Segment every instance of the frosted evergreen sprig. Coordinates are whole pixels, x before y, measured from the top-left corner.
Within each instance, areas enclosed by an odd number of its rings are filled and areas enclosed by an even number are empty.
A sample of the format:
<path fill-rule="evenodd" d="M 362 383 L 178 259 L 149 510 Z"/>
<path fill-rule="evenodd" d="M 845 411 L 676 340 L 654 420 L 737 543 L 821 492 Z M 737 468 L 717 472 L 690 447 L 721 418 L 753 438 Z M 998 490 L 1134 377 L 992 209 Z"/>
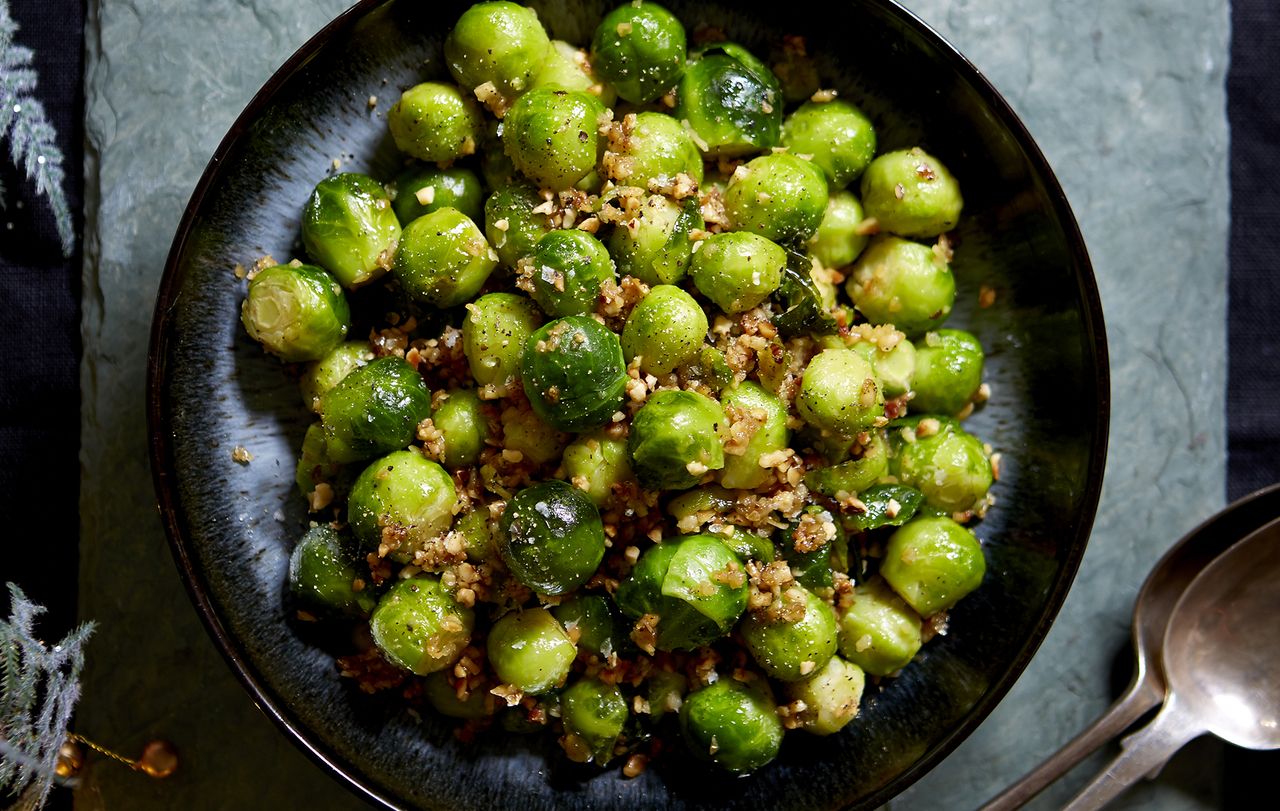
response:
<path fill-rule="evenodd" d="M 52 212 L 65 256 L 71 256 L 75 241 L 73 219 L 63 188 L 64 177 L 63 156 L 56 143 L 57 133 L 48 120 L 44 108 L 34 96 L 38 76 L 32 65 L 34 51 L 14 42 L 18 26 L 10 15 L 9 0 L 0 0 L 0 140 L 8 139 L 10 158 L 35 184 L 37 193 L 46 198 Z M 5 191 L 0 186 L 0 203 Z"/>
<path fill-rule="evenodd" d="M 11 615 L 8 621 L 0 620 L 0 804 L 10 801 L 14 810 L 33 811 L 43 806 L 55 780 L 59 749 L 66 740 L 71 714 L 80 692 L 80 672 L 83 665 L 83 647 L 93 629 L 92 623 L 83 624 L 49 649 L 35 636 L 34 621 L 46 609 L 31 602 L 16 585 L 10 583 Z"/>

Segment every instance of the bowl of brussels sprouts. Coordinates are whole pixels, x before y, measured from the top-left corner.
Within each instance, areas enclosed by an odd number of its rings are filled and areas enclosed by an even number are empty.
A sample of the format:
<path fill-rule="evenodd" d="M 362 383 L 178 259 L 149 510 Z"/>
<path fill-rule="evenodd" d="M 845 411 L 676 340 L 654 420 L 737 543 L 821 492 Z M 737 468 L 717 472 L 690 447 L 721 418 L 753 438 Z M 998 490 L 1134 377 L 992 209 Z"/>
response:
<path fill-rule="evenodd" d="M 979 72 L 925 24 L 889 0 L 791 6 L 762 2 L 441 2 L 362 0 L 315 36 L 258 93 L 222 142 L 194 193 L 171 249 L 154 317 L 148 402 L 155 484 L 176 561 L 209 632 L 254 700 L 315 760 L 368 799 L 396 808 L 876 807 L 938 763 L 990 712 L 1030 660 L 1065 597 L 1086 544 L 1101 485 L 1109 412 L 1108 366 L 1100 303 L 1085 248 L 1060 186 L 1023 125 Z"/>

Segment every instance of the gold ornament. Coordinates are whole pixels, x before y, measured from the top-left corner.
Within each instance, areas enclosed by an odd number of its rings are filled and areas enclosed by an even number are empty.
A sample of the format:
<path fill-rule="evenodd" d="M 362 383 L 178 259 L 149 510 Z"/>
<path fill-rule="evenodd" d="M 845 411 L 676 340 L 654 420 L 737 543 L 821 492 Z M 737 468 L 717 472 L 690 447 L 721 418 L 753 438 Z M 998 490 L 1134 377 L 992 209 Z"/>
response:
<path fill-rule="evenodd" d="M 178 754 L 176 749 L 170 742 L 158 739 L 150 742 L 145 746 L 142 754 L 135 767 L 156 779 L 168 777 L 173 774 L 178 766 Z"/>
<path fill-rule="evenodd" d="M 84 762 L 84 753 L 80 746 L 71 740 L 66 740 L 59 749 L 55 771 L 58 777 L 66 779 L 77 776 L 83 768 Z"/>

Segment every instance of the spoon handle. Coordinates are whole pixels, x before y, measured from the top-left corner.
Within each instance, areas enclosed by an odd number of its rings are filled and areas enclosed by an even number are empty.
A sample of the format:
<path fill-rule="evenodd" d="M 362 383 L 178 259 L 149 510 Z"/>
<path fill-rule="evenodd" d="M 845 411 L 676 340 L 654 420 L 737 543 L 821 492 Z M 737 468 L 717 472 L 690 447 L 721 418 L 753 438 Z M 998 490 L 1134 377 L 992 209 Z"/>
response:
<path fill-rule="evenodd" d="M 1139 779 L 1160 769 L 1181 747 L 1204 732 L 1178 705 L 1176 694 L 1170 693 L 1163 708 L 1151 723 L 1122 741 L 1122 751 L 1111 763 L 1077 794 L 1063 811 L 1092 811 L 1099 809 L 1118 796 Z"/>
<path fill-rule="evenodd" d="M 1021 779 L 982 807 L 981 811 L 1011 811 L 1021 807 L 1051 783 L 1073 768 L 1088 755 L 1123 732 L 1145 713 L 1159 704 L 1163 693 L 1145 674 L 1140 674 L 1125 693 L 1100 717 L 1073 739 Z"/>

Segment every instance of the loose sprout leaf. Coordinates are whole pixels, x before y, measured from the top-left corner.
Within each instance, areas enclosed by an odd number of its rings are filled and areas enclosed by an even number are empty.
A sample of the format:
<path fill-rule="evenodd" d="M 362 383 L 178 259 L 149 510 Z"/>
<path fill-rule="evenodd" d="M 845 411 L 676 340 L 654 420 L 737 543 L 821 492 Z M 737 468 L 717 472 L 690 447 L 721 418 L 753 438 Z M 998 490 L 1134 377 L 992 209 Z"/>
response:
<path fill-rule="evenodd" d="M 901 526 L 911 519 L 920 508 L 923 501 L 923 494 L 914 488 L 903 485 L 891 484 L 878 484 L 862 492 L 858 497 L 866 507 L 866 513 L 848 515 L 845 519 L 845 526 L 847 530 L 863 532 L 885 526 Z"/>
<path fill-rule="evenodd" d="M 783 272 L 783 279 L 774 298 L 785 309 L 771 320 L 774 325 L 787 338 L 810 334 L 831 334 L 837 331 L 836 321 L 823 305 L 821 296 L 810 275 L 811 263 L 808 257 L 796 250 L 787 248 L 788 260 Z"/>

